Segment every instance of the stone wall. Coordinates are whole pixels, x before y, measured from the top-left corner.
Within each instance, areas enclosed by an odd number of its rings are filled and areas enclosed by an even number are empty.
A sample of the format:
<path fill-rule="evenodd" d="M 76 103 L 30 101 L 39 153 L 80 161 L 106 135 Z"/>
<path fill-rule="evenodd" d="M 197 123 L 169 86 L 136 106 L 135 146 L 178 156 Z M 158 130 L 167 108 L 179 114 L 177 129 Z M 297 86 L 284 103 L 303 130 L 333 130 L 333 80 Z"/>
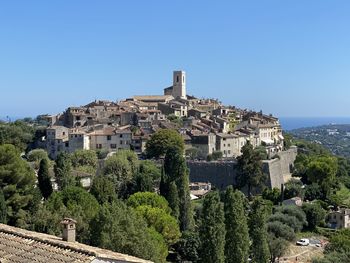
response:
<path fill-rule="evenodd" d="M 190 182 L 209 182 L 216 187 L 220 189 L 223 189 L 230 185 L 234 184 L 236 179 L 236 165 L 237 165 L 235 161 L 219 161 L 213 162 L 197 161 L 188 161 L 187 164 L 189 168 L 190 172 Z M 267 186 L 271 188 L 275 187 L 279 188 L 290 178 L 291 174 L 291 169 L 297 154 L 297 148 L 292 146 L 289 150 L 278 153 L 279 157 L 271 160 L 267 160 L 263 161 L 263 168 L 264 172 L 268 175 Z"/>
<path fill-rule="evenodd" d="M 190 171 L 190 182 L 209 182 L 216 187 L 222 189 L 226 188 L 227 186 L 235 183 L 236 173 L 236 162 L 221 162 L 215 161 L 211 162 L 201 161 L 188 161 L 187 164 Z"/>

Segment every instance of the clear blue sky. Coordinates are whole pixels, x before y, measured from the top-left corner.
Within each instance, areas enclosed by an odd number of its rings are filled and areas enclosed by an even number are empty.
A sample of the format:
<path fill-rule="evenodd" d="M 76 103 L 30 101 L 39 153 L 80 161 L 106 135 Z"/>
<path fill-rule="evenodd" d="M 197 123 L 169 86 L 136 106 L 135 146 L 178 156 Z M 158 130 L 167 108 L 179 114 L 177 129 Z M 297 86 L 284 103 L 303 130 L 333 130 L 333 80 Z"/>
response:
<path fill-rule="evenodd" d="M 156 1 L 152 0 L 102 1 L 20 1 L 12 0 L 0 2 L 0 116 L 34 116 L 41 113 L 53 113 L 60 112 L 70 105 L 81 105 L 95 99 L 120 99 L 137 94 L 161 94 L 164 87 L 171 85 L 173 69 L 184 69 L 187 73 L 187 92 L 200 97 L 217 97 L 225 103 L 275 114 L 279 116 L 350 116 L 350 1 L 301 0 L 211 1 L 196 0 Z"/>

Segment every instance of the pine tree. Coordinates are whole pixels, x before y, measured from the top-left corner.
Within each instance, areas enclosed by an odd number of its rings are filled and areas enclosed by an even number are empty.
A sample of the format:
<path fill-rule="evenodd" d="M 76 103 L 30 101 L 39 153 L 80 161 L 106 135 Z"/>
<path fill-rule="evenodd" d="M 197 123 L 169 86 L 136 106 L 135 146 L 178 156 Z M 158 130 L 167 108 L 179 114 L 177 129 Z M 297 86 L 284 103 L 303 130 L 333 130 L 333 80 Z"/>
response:
<path fill-rule="evenodd" d="M 224 250 L 225 246 L 225 235 L 224 212 L 223 207 L 220 201 L 219 192 L 210 192 L 204 199 L 203 204 L 202 219 L 202 223 L 199 230 L 200 239 L 202 243 L 201 246 L 201 257 L 203 260 L 203 262 L 212 263 L 223 263 L 225 260 Z"/>
<path fill-rule="evenodd" d="M 0 223 L 6 224 L 7 222 L 7 207 L 4 194 L 2 190 L 0 188 Z"/>
<path fill-rule="evenodd" d="M 251 207 L 250 220 L 249 224 L 250 228 L 250 234 L 252 241 L 252 245 L 253 263 L 265 263 L 269 262 L 270 255 L 268 245 L 268 236 L 266 222 L 267 217 L 265 204 L 264 204 L 262 199 L 259 198 L 254 200 Z"/>
<path fill-rule="evenodd" d="M 48 160 L 45 158 L 40 161 L 40 165 L 38 173 L 38 185 L 42 195 L 45 198 L 43 199 L 48 199 L 48 197 L 52 194 L 53 190 L 51 180 L 49 174 Z"/>
<path fill-rule="evenodd" d="M 225 262 L 230 263 L 244 263 L 248 262 L 249 250 L 249 233 L 246 213 L 245 211 L 244 202 L 245 196 L 238 190 L 234 191 L 232 186 L 227 188 L 225 195 L 225 204 L 224 208 L 225 212 L 226 239 L 225 250 Z"/>

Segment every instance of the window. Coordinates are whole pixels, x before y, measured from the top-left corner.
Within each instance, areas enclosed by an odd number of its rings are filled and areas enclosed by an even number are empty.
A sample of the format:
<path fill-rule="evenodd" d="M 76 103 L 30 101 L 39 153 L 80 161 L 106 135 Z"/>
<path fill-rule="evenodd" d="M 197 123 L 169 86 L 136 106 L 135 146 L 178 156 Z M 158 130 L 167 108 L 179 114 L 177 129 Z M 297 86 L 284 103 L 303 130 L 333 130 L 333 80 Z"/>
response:
<path fill-rule="evenodd" d="M 120 145 L 124 144 L 123 143 L 122 139 L 121 141 L 120 139 Z"/>
<path fill-rule="evenodd" d="M 112 149 L 116 149 L 116 147 L 117 149 L 116 144 L 111 144 L 110 147 Z"/>
<path fill-rule="evenodd" d="M 179 82 L 179 76 L 176 77 L 176 82 Z"/>
<path fill-rule="evenodd" d="M 109 140 L 111 140 L 111 135 L 107 135 L 107 140 L 111 141 Z"/>
<path fill-rule="evenodd" d="M 232 151 L 228 150 L 228 154 L 231 154 L 231 152 Z"/>
<path fill-rule="evenodd" d="M 122 138 L 123 138 L 123 134 L 120 134 L 119 137 Z"/>
<path fill-rule="evenodd" d="M 230 147 L 230 144 L 228 144 L 228 147 Z"/>
<path fill-rule="evenodd" d="M 102 147 L 102 144 L 96 144 L 96 148 L 99 149 L 103 148 Z"/>
<path fill-rule="evenodd" d="M 63 135 L 65 135 L 65 132 L 63 132 Z"/>

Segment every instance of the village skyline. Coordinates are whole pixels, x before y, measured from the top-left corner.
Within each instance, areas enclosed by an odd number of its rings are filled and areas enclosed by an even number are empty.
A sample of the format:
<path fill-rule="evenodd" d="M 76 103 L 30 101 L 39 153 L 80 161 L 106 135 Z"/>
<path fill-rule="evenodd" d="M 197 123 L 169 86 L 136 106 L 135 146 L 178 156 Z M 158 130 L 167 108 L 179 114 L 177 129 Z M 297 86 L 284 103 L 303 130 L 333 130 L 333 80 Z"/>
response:
<path fill-rule="evenodd" d="M 28 3 L 5 2 L 1 4 L 0 29 L 1 40 L 0 47 L 0 85 L 2 92 L 0 110 L 0 116 L 24 117 L 56 112 L 71 105 L 82 105 L 96 99 L 118 100 L 138 94 L 156 94 L 160 89 L 169 84 L 169 72 L 175 69 L 182 69 L 189 73 L 188 84 L 189 93 L 199 97 L 217 98 L 224 103 L 285 117 L 292 116 L 350 116 L 346 100 L 350 95 L 348 87 L 350 83 L 348 71 L 350 38 L 347 33 L 350 22 L 347 12 L 350 3 L 343 1 L 338 6 L 326 1 L 315 1 L 288 3 L 277 1 L 262 1 L 242 2 L 223 1 L 218 5 L 213 5 L 211 1 L 201 1 L 200 5 L 196 2 L 178 1 L 170 5 L 161 1 L 142 3 L 135 1 L 122 2 L 107 1 L 103 4 L 83 1 L 50 4 L 43 1 L 36 1 Z"/>

